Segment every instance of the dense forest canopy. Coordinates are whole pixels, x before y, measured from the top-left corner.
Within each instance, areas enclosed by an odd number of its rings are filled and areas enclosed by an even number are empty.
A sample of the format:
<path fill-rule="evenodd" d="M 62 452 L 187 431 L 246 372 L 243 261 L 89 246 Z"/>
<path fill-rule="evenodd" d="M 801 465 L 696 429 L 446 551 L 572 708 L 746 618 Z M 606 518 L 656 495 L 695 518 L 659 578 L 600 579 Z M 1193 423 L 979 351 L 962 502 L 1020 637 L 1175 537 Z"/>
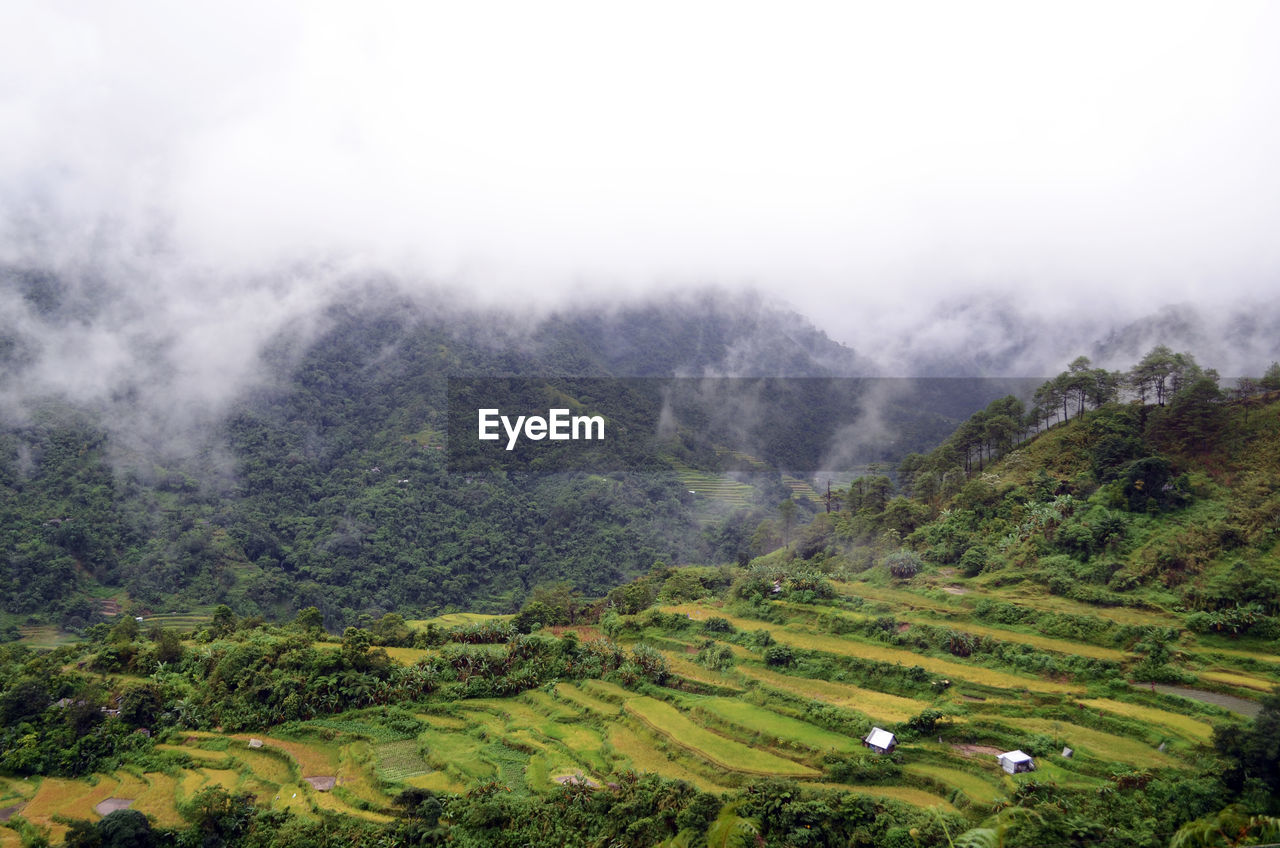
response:
<path fill-rule="evenodd" d="M 867 364 L 796 316 L 749 298 L 692 297 L 689 303 L 560 313 L 528 328 L 504 328 L 501 314 L 419 305 L 373 289 L 326 313 L 319 336 L 306 343 L 287 333 L 261 355 L 261 377 L 223 415 L 184 436 L 183 451 L 151 449 L 131 437 L 120 410 L 149 403 L 143 393 L 126 394 L 105 403 L 35 400 L 23 420 L 0 431 L 0 540 L 4 612 L 83 629 L 114 599 L 146 613 L 227 603 L 241 613 L 283 617 L 315 605 L 333 629 L 394 610 L 513 611 L 540 585 L 564 581 L 597 596 L 655 563 L 734 559 L 750 550 L 750 534 L 787 494 L 778 468 L 817 466 L 834 435 L 869 410 L 840 380 L 865 372 Z M 753 457 L 746 514 L 702 515 L 676 472 L 679 467 L 711 469 L 728 462 L 694 417 L 677 435 L 670 452 L 644 473 L 456 474 L 448 470 L 446 378 L 539 375 L 546 378 L 705 375 L 793 380 L 756 385 L 752 391 L 787 392 L 756 425 L 765 462 Z M 1002 386 L 944 381 L 878 401 L 875 413 L 892 436 L 859 445 L 845 462 L 887 461 L 933 444 Z M 23 291 L 55 320 L 69 322 L 84 305 L 66 301 L 55 276 L 26 275 Z M 6 355 L 19 374 L 24 354 L 12 347 Z"/>

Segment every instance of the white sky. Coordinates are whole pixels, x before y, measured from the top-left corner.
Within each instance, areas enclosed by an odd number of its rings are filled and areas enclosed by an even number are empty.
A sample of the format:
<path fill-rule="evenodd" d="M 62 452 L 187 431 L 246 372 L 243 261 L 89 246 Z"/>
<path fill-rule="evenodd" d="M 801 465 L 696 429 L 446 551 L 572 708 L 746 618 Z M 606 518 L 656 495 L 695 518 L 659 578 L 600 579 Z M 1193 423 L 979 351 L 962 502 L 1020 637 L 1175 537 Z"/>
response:
<path fill-rule="evenodd" d="M 0 9 L 0 251 L 8 259 L 36 249 L 71 261 L 108 248 L 142 262 L 158 248 L 208 286 L 208 271 L 242 277 L 317 258 L 385 268 L 521 303 L 695 284 L 751 285 L 778 295 L 855 348 L 860 324 L 979 290 L 1035 294 L 1042 310 L 1144 311 L 1169 302 L 1267 294 L 1280 283 L 1280 4 L 1153 2 L 602 3 L 596 2 L 217 3 L 3 2 Z"/>

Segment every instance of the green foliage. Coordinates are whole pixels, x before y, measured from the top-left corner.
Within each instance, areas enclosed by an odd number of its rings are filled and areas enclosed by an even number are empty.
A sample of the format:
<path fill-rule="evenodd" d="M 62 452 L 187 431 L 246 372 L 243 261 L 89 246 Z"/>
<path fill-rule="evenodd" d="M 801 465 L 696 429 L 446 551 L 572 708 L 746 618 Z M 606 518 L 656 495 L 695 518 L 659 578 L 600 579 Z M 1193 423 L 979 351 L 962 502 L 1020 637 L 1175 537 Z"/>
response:
<path fill-rule="evenodd" d="M 155 842 L 155 836 L 148 820 L 144 814 L 136 810 L 124 809 L 109 813 L 96 826 L 101 838 L 102 848 L 150 848 Z"/>
<path fill-rule="evenodd" d="M 909 579 L 919 573 L 923 566 L 919 557 L 912 551 L 905 549 L 900 549 L 891 553 L 883 559 L 883 563 L 893 577 L 904 580 Z"/>
<path fill-rule="evenodd" d="M 735 656 L 730 646 L 718 644 L 708 639 L 700 647 L 694 661 L 703 666 L 716 671 L 724 671 L 732 668 L 735 662 Z"/>
<path fill-rule="evenodd" d="M 789 646 L 774 644 L 765 649 L 763 657 L 766 664 L 775 667 L 784 667 L 792 665 L 795 660 L 794 652 Z"/>

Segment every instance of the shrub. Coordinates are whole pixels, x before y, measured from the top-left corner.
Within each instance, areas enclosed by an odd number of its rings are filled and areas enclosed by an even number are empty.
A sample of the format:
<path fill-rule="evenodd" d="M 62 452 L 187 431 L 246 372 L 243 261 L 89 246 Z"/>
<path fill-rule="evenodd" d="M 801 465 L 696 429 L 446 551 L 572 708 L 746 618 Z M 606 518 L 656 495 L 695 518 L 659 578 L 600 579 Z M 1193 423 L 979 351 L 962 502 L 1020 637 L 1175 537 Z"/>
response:
<path fill-rule="evenodd" d="M 886 556 L 884 563 L 892 576 L 898 579 L 909 579 L 919 573 L 923 564 L 919 557 L 914 553 L 905 549 L 900 549 Z"/>
<path fill-rule="evenodd" d="M 960 559 L 959 564 L 963 574 L 968 577 L 975 577 L 985 569 L 988 563 L 988 550 L 982 546 L 974 546 L 966 550 Z"/>
<path fill-rule="evenodd" d="M 764 659 L 767 665 L 780 667 L 785 666 L 790 666 L 794 661 L 794 654 L 789 646 L 775 644 L 766 649 L 764 655 Z"/>

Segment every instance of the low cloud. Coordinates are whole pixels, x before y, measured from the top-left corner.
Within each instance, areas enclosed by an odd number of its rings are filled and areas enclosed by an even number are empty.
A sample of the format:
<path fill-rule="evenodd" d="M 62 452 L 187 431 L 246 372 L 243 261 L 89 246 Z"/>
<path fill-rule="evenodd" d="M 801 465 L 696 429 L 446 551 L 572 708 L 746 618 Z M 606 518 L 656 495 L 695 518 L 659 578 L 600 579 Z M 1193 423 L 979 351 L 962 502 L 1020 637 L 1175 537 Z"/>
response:
<path fill-rule="evenodd" d="M 1062 9 L 998 2 L 903 9 L 877 4 L 805 4 L 785 14 L 728 3 L 618 10 L 587 3 L 456 5 L 220 4 L 216 10 L 162 3 L 71 5 L 20 2 L 0 40 L 0 263 L 0 325 L 15 363 L 0 389 L 11 416 L 26 398 L 60 394 L 142 415 L 171 432 L 212 415 L 263 375 L 259 353 L 283 334 L 302 342 L 323 323 L 325 309 L 380 279 L 410 299 L 499 307 L 525 318 L 580 304 L 609 304 L 713 286 L 784 300 L 887 373 L 1056 371 L 1076 352 L 1129 356 L 1133 345 L 1109 333 L 1132 321 L 1131 338 L 1154 338 L 1143 318 L 1176 303 L 1206 316 L 1196 332 L 1210 343 L 1243 327 L 1233 303 L 1269 303 L 1280 271 L 1280 174 L 1271 164 L 1280 142 L 1280 59 L 1269 39 L 1280 19 L 1274 3 L 1168 3 Z M 21 273 L 51 272 L 64 288 L 50 313 L 23 296 Z M 1225 371 L 1274 357 L 1274 347 L 1250 341 L 1246 356 L 1216 348 L 1210 362 Z M 746 349 L 726 371 L 741 372 L 757 353 Z M 1254 340 L 1274 325 L 1255 315 Z"/>

